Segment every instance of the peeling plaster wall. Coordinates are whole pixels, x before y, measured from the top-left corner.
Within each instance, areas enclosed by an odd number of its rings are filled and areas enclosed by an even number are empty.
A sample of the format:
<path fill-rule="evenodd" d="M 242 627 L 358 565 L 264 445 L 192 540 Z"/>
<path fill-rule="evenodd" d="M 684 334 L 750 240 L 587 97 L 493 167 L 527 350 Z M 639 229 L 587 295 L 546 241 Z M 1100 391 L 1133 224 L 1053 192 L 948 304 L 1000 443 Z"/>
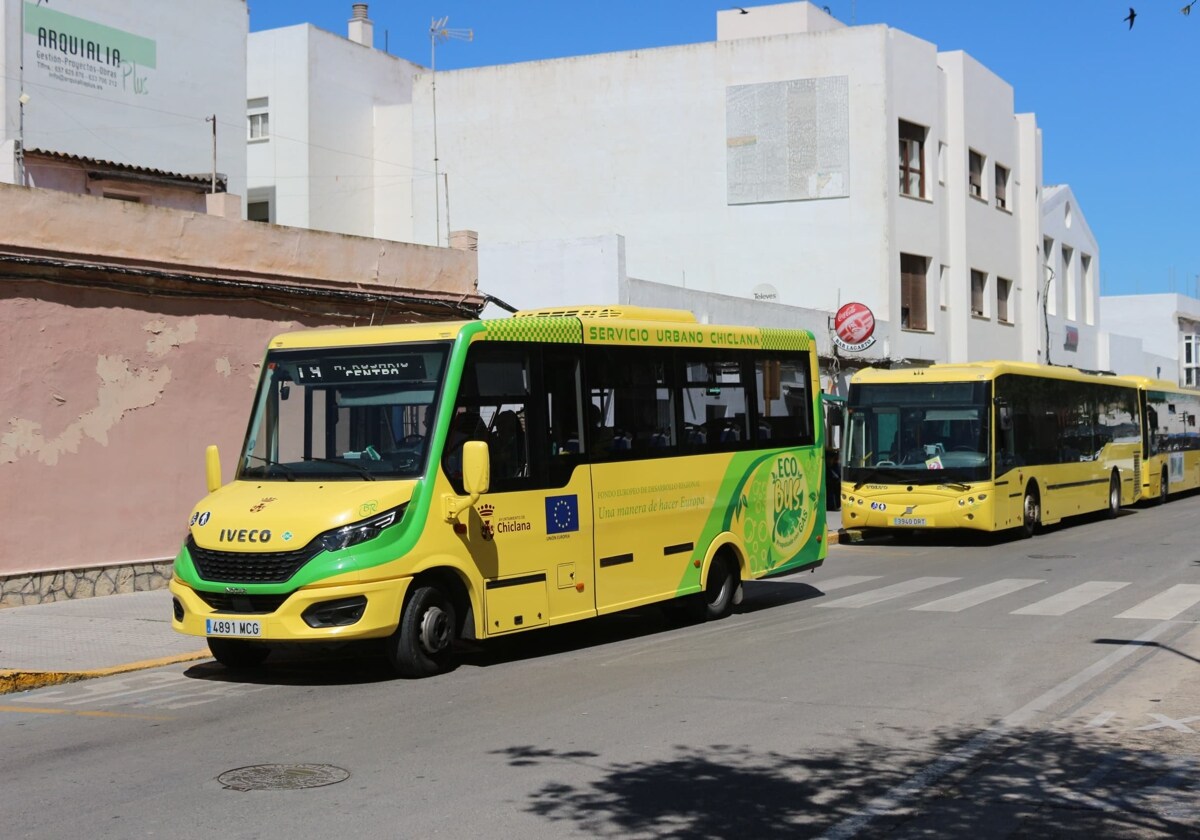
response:
<path fill-rule="evenodd" d="M 204 493 L 204 448 L 210 442 L 220 445 L 225 478 L 229 477 L 246 424 L 259 365 L 268 338 L 286 329 L 326 325 L 328 321 L 300 316 L 290 321 L 277 310 L 251 302 L 201 302 L 81 289 L 6 279 L 0 285 L 0 448 L 0 499 L 5 523 L 0 530 L 0 576 L 172 558 L 177 551 L 191 508 Z"/>

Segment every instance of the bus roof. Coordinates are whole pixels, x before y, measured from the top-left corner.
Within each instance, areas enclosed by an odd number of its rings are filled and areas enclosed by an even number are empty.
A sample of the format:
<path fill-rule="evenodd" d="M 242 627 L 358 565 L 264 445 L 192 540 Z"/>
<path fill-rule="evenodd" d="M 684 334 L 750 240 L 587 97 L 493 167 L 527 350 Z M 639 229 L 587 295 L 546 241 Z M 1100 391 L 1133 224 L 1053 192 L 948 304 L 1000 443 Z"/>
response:
<path fill-rule="evenodd" d="M 1131 387 L 1136 384 L 1128 377 L 1082 371 L 1072 367 L 1000 360 L 980 361 L 982 362 L 937 364 L 921 367 L 888 369 L 876 368 L 865 368 L 856 372 L 851 379 L 851 384 L 919 382 L 987 381 L 1003 374 L 1033 375 L 1064 380 L 1101 380 Z"/>
<path fill-rule="evenodd" d="M 700 324 L 691 311 L 631 306 L 580 306 L 520 311 L 510 317 L 476 321 L 455 321 L 360 327 L 332 327 L 294 331 L 273 337 L 269 349 L 323 348 L 453 340 L 465 329 L 472 328 L 488 339 L 504 341 L 545 341 L 580 344 L 675 346 L 810 351 L 816 348 L 815 338 L 809 331 L 747 326 Z"/>

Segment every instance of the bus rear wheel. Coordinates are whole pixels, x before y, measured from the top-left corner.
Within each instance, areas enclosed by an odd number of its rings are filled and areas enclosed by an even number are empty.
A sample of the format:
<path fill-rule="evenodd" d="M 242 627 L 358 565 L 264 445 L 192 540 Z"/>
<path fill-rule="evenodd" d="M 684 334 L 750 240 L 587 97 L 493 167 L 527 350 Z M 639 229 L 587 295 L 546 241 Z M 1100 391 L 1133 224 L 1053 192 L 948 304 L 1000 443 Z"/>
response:
<path fill-rule="evenodd" d="M 736 565 L 725 555 L 714 558 L 711 565 L 702 598 L 704 620 L 714 620 L 726 617 L 731 613 L 735 603 L 737 590 L 740 582 Z"/>
<path fill-rule="evenodd" d="M 1110 481 L 1108 500 L 1108 506 L 1106 512 L 1107 518 L 1114 518 L 1119 514 L 1121 503 L 1121 499 L 1120 484 L 1118 476 L 1114 471 Z"/>
<path fill-rule="evenodd" d="M 210 651 L 215 659 L 224 666 L 232 670 L 252 669 L 262 664 L 270 654 L 270 648 L 265 644 L 237 639 L 217 638 L 210 637 L 207 641 Z"/>
<path fill-rule="evenodd" d="M 1023 503 L 1023 513 L 1021 529 L 1021 537 L 1028 538 L 1033 537 L 1040 525 L 1040 498 L 1036 487 L 1031 483 L 1026 490 Z"/>
<path fill-rule="evenodd" d="M 453 648 L 457 633 L 456 615 L 452 601 L 438 585 L 417 585 L 406 600 L 397 629 L 388 640 L 387 653 L 394 670 L 402 677 L 413 678 L 427 677 L 449 670 L 453 663 Z"/>

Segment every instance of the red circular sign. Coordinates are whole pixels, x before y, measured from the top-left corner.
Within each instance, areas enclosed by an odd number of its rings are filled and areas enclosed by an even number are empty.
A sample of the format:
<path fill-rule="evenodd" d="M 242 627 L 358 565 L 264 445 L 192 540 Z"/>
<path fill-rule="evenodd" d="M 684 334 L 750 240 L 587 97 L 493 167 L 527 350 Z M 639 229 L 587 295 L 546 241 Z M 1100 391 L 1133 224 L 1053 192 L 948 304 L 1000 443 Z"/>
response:
<path fill-rule="evenodd" d="M 837 336 L 848 344 L 856 345 L 866 341 L 872 336 L 875 326 L 875 320 L 872 312 L 865 304 L 854 302 L 843 305 L 837 312 L 834 321 L 834 328 Z"/>

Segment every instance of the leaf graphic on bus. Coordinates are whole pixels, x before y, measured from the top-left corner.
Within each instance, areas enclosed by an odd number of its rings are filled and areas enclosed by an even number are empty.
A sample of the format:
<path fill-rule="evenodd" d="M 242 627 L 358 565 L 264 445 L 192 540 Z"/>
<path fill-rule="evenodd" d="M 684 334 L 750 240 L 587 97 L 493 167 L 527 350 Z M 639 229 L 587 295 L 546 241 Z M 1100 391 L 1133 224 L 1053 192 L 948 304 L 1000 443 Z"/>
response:
<path fill-rule="evenodd" d="M 738 499 L 735 505 L 734 518 L 740 520 L 744 511 L 749 507 L 749 502 L 746 495 L 742 494 Z"/>

